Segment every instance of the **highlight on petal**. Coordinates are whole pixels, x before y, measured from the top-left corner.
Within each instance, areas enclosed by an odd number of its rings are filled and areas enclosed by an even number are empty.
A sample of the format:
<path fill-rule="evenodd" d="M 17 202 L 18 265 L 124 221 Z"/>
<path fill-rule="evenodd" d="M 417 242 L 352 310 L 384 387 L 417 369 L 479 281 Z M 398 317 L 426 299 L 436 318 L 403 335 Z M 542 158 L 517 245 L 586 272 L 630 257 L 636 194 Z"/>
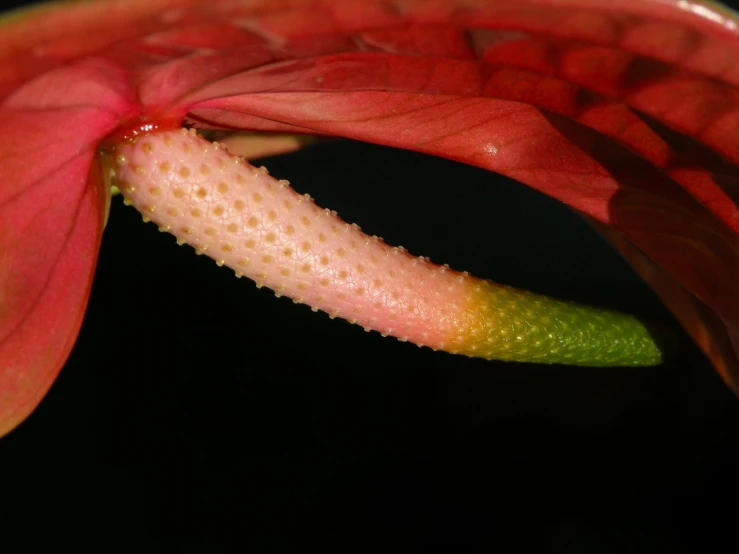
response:
<path fill-rule="evenodd" d="M 279 181 L 194 133 L 185 130 L 154 133 L 115 146 L 106 157 L 112 182 L 145 217 L 202 253 L 275 292 L 365 327 L 431 348 L 491 359 L 598 366 L 659 364 L 663 355 L 648 329 L 634 317 L 559 301 L 471 277 L 408 254 L 404 249 L 386 245 L 380 238 L 364 235 L 357 226 L 345 223 L 329 210 L 318 208 L 307 195 L 298 195 L 285 180 Z"/>

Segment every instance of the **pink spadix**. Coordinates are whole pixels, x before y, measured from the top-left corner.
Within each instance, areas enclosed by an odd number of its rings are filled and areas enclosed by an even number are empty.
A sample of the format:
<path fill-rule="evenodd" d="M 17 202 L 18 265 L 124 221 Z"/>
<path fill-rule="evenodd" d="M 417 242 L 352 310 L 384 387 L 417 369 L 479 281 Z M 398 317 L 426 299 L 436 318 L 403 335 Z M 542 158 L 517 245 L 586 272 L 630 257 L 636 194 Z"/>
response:
<path fill-rule="evenodd" d="M 206 141 L 193 131 L 179 130 L 151 134 L 132 142 L 119 143 L 113 154 L 113 181 L 121 190 L 126 200 L 135 206 L 145 217 L 215 261 L 282 295 L 379 332 L 438 348 L 445 347 L 462 322 L 458 320 L 465 302 L 464 275 L 432 264 L 425 259 L 411 256 L 401 248 L 391 248 L 378 237 L 365 235 L 358 226 L 345 223 L 330 210 L 318 208 L 309 196 L 296 193 L 285 180 L 276 180 L 263 168 L 257 168 L 230 154 L 220 145 Z"/>
<path fill-rule="evenodd" d="M 284 296 L 380 333 L 447 351 L 488 358 L 583 365 L 649 365 L 661 362 L 661 353 L 645 326 L 631 316 L 555 300 L 482 280 L 431 263 L 428 259 L 411 256 L 402 248 L 388 246 L 378 237 L 365 235 L 358 226 L 343 222 L 332 210 L 318 208 L 308 195 L 298 195 L 285 180 L 276 180 L 263 168 L 256 168 L 215 143 L 208 142 L 192 130 L 156 132 L 118 143 L 105 157 L 111 183 L 119 187 L 127 203 L 133 204 L 144 216 L 199 252 L 234 270 L 237 276 L 246 276 Z"/>

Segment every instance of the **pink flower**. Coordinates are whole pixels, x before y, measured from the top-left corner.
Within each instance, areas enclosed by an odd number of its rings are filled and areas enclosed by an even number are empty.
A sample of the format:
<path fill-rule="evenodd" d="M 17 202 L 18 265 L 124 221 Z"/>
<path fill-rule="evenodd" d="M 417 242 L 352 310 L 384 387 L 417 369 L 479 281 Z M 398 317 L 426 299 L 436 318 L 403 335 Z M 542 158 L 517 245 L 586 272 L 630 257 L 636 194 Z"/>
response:
<path fill-rule="evenodd" d="M 145 125 L 307 133 L 353 138 L 438 155 L 499 172 L 553 196 L 587 215 L 658 291 L 732 388 L 739 369 L 739 261 L 737 191 L 739 105 L 736 19 L 717 8 L 698 3 L 628 0 L 605 3 L 598 0 L 481 1 L 473 8 L 467 2 L 420 0 L 345 2 L 341 0 L 114 0 L 45 6 L 10 16 L 0 28 L 0 371 L 0 435 L 9 432 L 35 408 L 64 364 L 82 321 L 106 217 L 108 197 L 98 158 L 100 147 Z"/>

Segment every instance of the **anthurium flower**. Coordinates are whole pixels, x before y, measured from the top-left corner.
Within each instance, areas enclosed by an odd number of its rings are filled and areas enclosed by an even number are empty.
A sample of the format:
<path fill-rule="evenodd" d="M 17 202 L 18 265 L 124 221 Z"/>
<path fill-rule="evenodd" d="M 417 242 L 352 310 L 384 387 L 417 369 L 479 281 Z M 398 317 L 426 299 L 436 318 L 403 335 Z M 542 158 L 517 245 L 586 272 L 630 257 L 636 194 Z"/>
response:
<path fill-rule="evenodd" d="M 599 364 L 600 356 L 556 355 L 563 342 L 541 340 L 566 330 L 596 329 L 587 350 L 618 328 L 604 355 L 608 363 L 658 363 L 660 355 L 647 328 L 629 316 L 599 312 L 492 286 L 381 245 L 289 192 L 279 190 L 283 184 L 180 127 L 220 131 L 250 131 L 346 137 L 437 155 L 502 173 L 571 205 L 594 223 L 656 289 L 733 388 L 739 344 L 739 262 L 735 132 L 739 123 L 737 19 L 716 5 L 690 1 L 578 0 L 418 0 L 347 2 L 340 0 L 84 0 L 46 5 L 7 15 L 0 27 L 0 433 L 8 433 L 34 409 L 65 362 L 82 321 L 110 199 L 113 184 L 145 215 L 226 266 L 326 311 L 405 338 L 462 353 L 501 356 L 500 342 L 489 343 L 489 326 L 531 336 L 518 359 Z M 494 315 L 480 323 L 472 313 L 481 306 Z M 547 317 L 560 326 L 554 331 L 545 327 Z M 622 342 L 628 346 L 615 354 L 609 348 Z M 290 151 L 294 141 L 275 148 Z M 396 255 L 395 266 L 381 261 Z M 392 282 L 392 270 L 404 274 Z"/>

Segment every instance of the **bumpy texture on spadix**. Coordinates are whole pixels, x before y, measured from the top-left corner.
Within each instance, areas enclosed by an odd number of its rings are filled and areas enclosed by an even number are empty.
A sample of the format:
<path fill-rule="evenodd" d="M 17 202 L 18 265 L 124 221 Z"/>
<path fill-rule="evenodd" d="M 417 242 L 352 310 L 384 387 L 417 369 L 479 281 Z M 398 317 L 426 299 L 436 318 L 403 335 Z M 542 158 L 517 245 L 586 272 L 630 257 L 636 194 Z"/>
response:
<path fill-rule="evenodd" d="M 263 168 L 256 168 L 192 131 L 179 130 L 149 134 L 133 142 L 122 142 L 104 155 L 109 179 L 144 216 L 186 243 L 224 265 L 281 295 L 387 335 L 445 351 L 491 359 L 598 366 L 619 365 L 653 365 L 661 362 L 661 352 L 645 326 L 631 316 L 564 302 L 485 281 L 432 264 L 428 259 L 410 256 L 404 249 L 389 247 L 379 237 L 365 235 L 358 226 L 345 223 L 334 212 L 317 207 L 308 195 L 298 195 L 285 180 L 276 180 Z"/>

